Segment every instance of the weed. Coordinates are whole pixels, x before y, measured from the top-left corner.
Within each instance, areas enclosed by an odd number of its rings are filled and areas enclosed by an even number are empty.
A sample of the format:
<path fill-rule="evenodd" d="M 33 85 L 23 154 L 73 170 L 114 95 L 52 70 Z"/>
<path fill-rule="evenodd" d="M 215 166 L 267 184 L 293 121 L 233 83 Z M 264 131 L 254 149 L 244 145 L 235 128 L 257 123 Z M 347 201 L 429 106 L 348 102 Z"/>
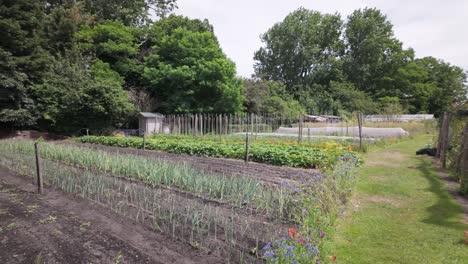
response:
<path fill-rule="evenodd" d="M 114 263 L 116 264 L 120 264 L 122 261 L 123 256 L 121 251 L 120 250 L 114 259 Z"/>
<path fill-rule="evenodd" d="M 57 217 L 55 216 L 50 215 L 49 217 L 45 219 L 39 220 L 39 224 L 55 223 L 57 219 Z"/>
<path fill-rule="evenodd" d="M 7 225 L 7 230 L 11 230 L 15 228 L 17 225 L 16 223 L 11 223 Z"/>

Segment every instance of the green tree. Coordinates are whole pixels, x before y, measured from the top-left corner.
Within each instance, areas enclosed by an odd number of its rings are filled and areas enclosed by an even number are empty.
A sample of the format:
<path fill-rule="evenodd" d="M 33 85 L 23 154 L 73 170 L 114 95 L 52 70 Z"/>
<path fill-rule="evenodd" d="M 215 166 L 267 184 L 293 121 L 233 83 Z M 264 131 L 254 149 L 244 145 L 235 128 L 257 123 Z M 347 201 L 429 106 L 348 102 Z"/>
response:
<path fill-rule="evenodd" d="M 304 87 L 313 88 L 312 84 L 328 85 L 331 80 L 338 80 L 341 78 L 339 57 L 341 56 L 344 50 L 344 46 L 340 38 L 343 22 L 338 14 L 331 15 L 327 14 L 324 15 L 318 12 L 301 8 L 289 14 L 282 22 L 276 24 L 260 37 L 265 46 L 259 49 L 255 54 L 256 65 L 254 66 L 256 75 L 262 79 L 280 81 L 286 84 L 289 91 L 292 91 L 294 86 L 301 85 Z"/>
<path fill-rule="evenodd" d="M 234 112 L 242 109 L 243 91 L 241 80 L 235 77 L 235 64 L 227 58 L 222 51 L 216 38 L 213 33 L 207 30 L 202 32 L 198 31 L 193 31 L 184 27 L 180 27 L 170 31 L 164 31 L 171 33 L 162 35 L 153 35 L 150 41 L 156 45 L 151 47 L 151 52 L 145 59 L 144 77 L 150 90 L 156 95 L 159 101 L 159 110 L 164 113 L 177 112 Z M 164 18 L 154 24 L 153 32 L 164 30 L 164 25 L 169 24 Z M 178 19 L 175 15 L 166 19 Z M 199 20 L 194 20 L 194 24 L 199 24 Z"/>
<path fill-rule="evenodd" d="M 131 86 L 138 85 L 140 80 L 143 69 L 142 64 L 137 58 L 139 51 L 139 47 L 138 40 L 141 36 L 143 31 L 139 29 L 126 26 L 121 21 L 106 21 L 93 27 L 85 25 L 76 35 L 79 46 L 84 55 L 90 58 L 96 58 L 110 64 L 112 68 L 125 78 L 127 86 Z"/>
<path fill-rule="evenodd" d="M 276 81 L 265 81 L 252 79 L 248 79 L 244 81 L 246 95 L 244 104 L 248 112 L 258 114 L 265 113 L 293 115 L 296 115 L 300 112 L 304 112 L 303 107 L 286 91 L 286 87 L 281 83 Z"/>
<path fill-rule="evenodd" d="M 380 10 L 373 8 L 367 8 L 354 11 L 349 17 L 345 25 L 344 38 L 346 46 L 346 53 L 344 57 L 344 70 L 347 80 L 355 85 L 356 88 L 366 92 L 374 98 L 378 98 L 384 96 L 399 96 L 403 95 L 396 85 L 395 80 L 398 69 L 411 60 L 414 55 L 412 50 L 403 50 L 401 42 L 394 36 L 392 24 Z"/>
<path fill-rule="evenodd" d="M 40 114 L 38 124 L 40 128 L 63 133 L 72 133 L 81 128 L 90 128 L 92 132 L 105 131 L 110 128 L 117 128 L 123 125 L 127 117 L 133 114 L 135 108 L 129 101 L 127 93 L 122 87 L 124 81 L 122 77 L 110 68 L 109 64 L 99 61 L 94 62 L 88 71 L 85 65 L 90 63 L 77 56 L 73 57 L 73 54 L 68 54 L 67 58 L 59 58 L 55 60 L 50 71 L 42 83 L 34 86 L 33 94 L 37 105 L 37 109 Z"/>
<path fill-rule="evenodd" d="M 356 89 L 352 83 L 342 82 L 332 82 L 330 86 L 331 86 L 332 96 L 334 100 L 340 104 L 339 108 L 346 112 L 345 114 L 351 114 L 349 113 L 359 112 L 367 114 L 371 114 L 379 112 L 379 104 L 373 100 L 368 94 L 363 91 Z"/>
<path fill-rule="evenodd" d="M 41 35 L 42 22 L 44 21 L 44 9 L 41 1 L 29 0 L 5 0 L 0 6 L 0 31 L 2 34 L 0 41 L 0 122 L 9 127 L 22 127 L 34 124 L 37 118 L 34 108 L 34 103 L 30 97 L 30 88 L 31 84 L 40 80 L 48 68 L 48 63 L 50 56 L 44 49 L 45 42 Z"/>

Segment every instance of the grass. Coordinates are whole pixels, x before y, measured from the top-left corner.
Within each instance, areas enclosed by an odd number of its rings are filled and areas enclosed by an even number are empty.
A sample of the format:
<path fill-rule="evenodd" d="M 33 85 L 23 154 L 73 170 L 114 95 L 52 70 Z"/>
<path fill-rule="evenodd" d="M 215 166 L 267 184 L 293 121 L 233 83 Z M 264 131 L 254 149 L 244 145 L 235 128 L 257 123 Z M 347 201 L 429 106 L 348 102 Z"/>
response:
<path fill-rule="evenodd" d="M 339 221 L 335 238 L 337 261 L 341 263 L 467 263 L 468 257 L 468 246 L 463 243 L 464 232 L 468 230 L 468 226 L 462 223 L 462 208 L 449 194 L 445 186 L 440 181 L 430 158 L 415 155 L 416 150 L 423 147 L 432 141 L 432 135 L 425 134 L 416 136 L 409 140 L 403 140 L 393 145 L 371 151 L 366 158 L 366 163 L 360 171 L 360 180 L 357 186 L 355 194 L 344 218 Z"/>

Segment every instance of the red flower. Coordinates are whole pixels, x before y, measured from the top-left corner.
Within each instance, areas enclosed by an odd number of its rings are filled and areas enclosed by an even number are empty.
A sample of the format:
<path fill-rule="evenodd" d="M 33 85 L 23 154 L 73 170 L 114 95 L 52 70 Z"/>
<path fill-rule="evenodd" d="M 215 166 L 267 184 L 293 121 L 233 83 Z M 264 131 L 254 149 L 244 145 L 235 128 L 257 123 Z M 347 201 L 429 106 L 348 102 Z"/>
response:
<path fill-rule="evenodd" d="M 465 232 L 465 237 L 467 237 L 468 239 L 468 231 Z"/>
<path fill-rule="evenodd" d="M 294 238 L 296 236 L 297 232 L 293 229 L 289 228 L 288 230 L 288 234 L 292 237 L 290 238 Z"/>
<path fill-rule="evenodd" d="M 334 256 L 329 256 L 329 257 L 332 261 L 336 261 L 336 258 L 338 257 Z"/>

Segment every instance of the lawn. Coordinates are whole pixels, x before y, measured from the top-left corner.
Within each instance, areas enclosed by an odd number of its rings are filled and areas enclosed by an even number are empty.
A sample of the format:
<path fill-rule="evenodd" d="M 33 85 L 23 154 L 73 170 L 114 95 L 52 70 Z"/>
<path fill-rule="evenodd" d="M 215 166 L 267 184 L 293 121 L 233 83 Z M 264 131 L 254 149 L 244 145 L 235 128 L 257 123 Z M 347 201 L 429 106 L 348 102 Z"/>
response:
<path fill-rule="evenodd" d="M 416 156 L 414 152 L 432 141 L 432 135 L 423 134 L 386 147 L 373 150 L 367 155 L 365 164 L 360 171 L 359 181 L 354 195 L 343 218 L 339 220 L 335 238 L 337 263 L 468 263 L 468 246 L 463 244 L 464 232 L 468 230 L 468 226 L 462 223 L 462 209 L 448 193 L 445 185 L 441 183 L 432 163 L 432 159 L 426 156 Z"/>

